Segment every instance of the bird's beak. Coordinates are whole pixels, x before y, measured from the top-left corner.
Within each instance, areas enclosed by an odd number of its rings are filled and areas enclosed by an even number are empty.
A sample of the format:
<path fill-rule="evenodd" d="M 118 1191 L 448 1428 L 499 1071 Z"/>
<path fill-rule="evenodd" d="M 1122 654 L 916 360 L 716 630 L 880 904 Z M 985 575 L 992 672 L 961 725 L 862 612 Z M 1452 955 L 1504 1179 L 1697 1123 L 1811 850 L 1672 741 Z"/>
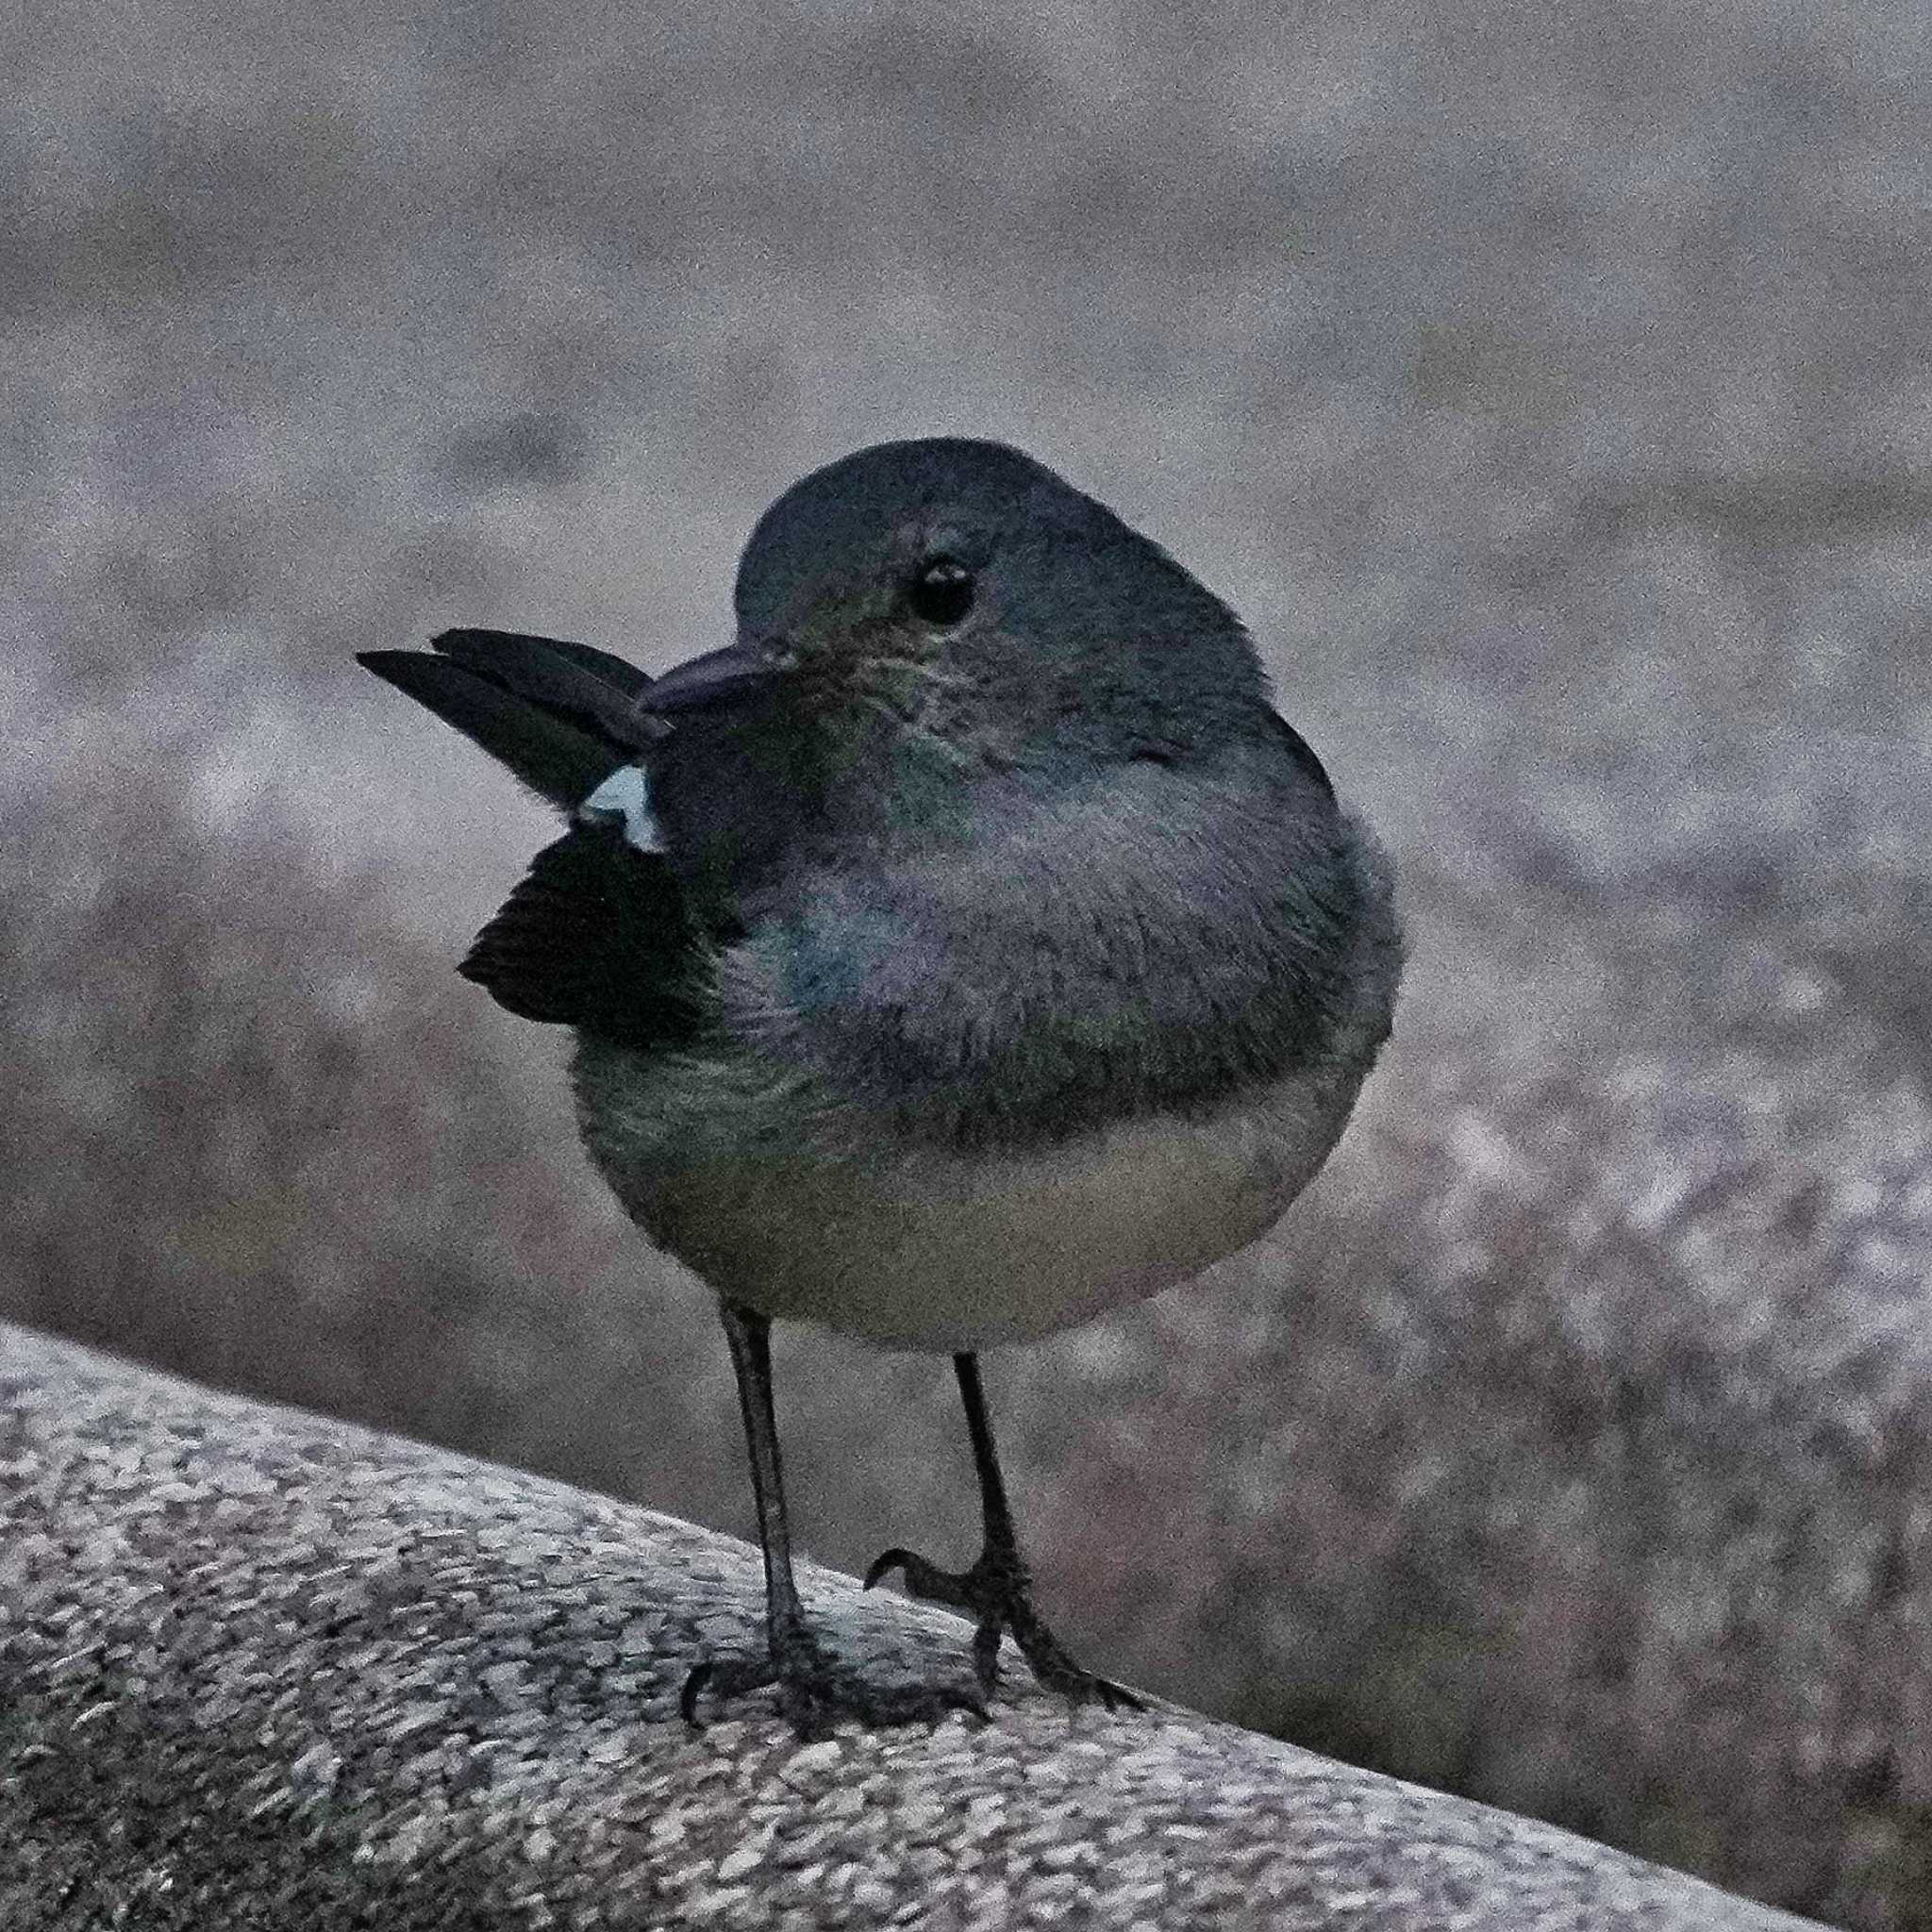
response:
<path fill-rule="evenodd" d="M 754 647 L 741 642 L 687 660 L 656 678 L 636 699 L 639 708 L 649 714 L 674 715 L 719 709 L 753 699 L 769 687 L 778 669 L 768 657 Z"/>

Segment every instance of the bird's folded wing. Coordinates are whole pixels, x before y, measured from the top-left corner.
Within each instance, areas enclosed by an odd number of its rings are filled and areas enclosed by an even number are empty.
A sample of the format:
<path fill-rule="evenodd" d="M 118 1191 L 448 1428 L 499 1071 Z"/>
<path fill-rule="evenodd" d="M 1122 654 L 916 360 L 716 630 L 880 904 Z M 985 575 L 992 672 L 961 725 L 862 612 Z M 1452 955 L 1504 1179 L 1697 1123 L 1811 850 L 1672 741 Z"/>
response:
<path fill-rule="evenodd" d="M 624 1044 L 660 1047 L 690 1041 L 701 1028 L 706 945 L 691 921 L 677 882 L 660 855 L 637 851 L 615 823 L 580 825 L 538 854 L 525 876 L 476 940 L 458 969 L 510 1011 L 538 1022 L 571 1024 Z"/>

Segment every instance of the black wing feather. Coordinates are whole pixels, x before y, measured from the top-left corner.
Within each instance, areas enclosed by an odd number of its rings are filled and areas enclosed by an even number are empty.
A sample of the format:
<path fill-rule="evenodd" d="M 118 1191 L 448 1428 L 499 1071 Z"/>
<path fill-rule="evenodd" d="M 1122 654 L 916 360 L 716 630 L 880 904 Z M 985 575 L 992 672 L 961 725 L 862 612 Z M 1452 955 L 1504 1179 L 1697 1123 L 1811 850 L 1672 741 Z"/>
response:
<path fill-rule="evenodd" d="M 567 810 L 582 801 L 624 758 L 602 735 L 547 712 L 461 666 L 422 653 L 385 651 L 358 654 L 359 663 L 400 689 L 484 748 L 546 801 Z"/>
<path fill-rule="evenodd" d="M 467 626 L 448 629 L 430 640 L 433 651 L 536 702 L 591 716 L 607 713 L 621 732 L 633 702 L 653 682 L 647 675 L 613 655 L 591 646 L 533 635 Z"/>
<path fill-rule="evenodd" d="M 458 970 L 513 1013 L 538 1022 L 571 1024 L 626 1045 L 661 1047 L 690 1041 L 701 1030 L 704 946 L 688 915 L 677 882 L 660 855 L 637 851 L 615 825 L 580 825 L 538 854 L 523 882 L 476 939 Z"/>
<path fill-rule="evenodd" d="M 650 685 L 646 674 L 594 647 L 517 633 L 467 628 L 446 631 L 432 641 L 437 655 L 389 650 L 358 654 L 359 663 L 413 697 L 483 747 L 546 800 L 565 810 L 573 809 L 613 771 L 654 741 L 663 728 L 636 709 L 636 697 Z"/>

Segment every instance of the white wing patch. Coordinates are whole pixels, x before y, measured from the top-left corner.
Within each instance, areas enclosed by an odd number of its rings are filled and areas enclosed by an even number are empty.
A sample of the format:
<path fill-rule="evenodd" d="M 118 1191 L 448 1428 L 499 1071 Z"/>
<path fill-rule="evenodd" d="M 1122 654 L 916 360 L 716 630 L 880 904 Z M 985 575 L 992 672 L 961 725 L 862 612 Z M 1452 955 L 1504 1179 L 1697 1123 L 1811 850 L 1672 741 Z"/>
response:
<path fill-rule="evenodd" d="M 579 823 L 624 823 L 625 841 L 643 853 L 661 853 L 664 849 L 661 833 L 652 812 L 646 775 L 641 767 L 632 764 L 619 767 L 577 807 L 575 816 Z"/>

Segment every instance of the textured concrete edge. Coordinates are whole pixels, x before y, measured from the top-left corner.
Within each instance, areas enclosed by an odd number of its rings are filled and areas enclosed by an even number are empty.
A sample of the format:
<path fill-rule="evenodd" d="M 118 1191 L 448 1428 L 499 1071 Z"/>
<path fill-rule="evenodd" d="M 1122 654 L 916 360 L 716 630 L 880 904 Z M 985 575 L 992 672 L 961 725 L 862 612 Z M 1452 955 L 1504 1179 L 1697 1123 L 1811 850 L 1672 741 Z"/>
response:
<path fill-rule="evenodd" d="M 695 1735 L 674 1717 L 677 1683 L 694 1652 L 755 1643 L 761 1606 L 754 1551 L 675 1520 L 402 1440 L 204 1389 L 0 1324 L 0 1840 L 16 1845 L 13 1875 L 0 1859 L 0 1905 L 10 1926 L 85 1924 L 132 1908 L 140 1924 L 314 1923 L 375 1893 L 395 1927 L 453 1924 L 861 1925 L 923 1907 L 922 1923 L 1016 1922 L 1077 1907 L 1114 1924 L 1356 1926 L 1391 1932 L 1465 1925 L 1769 1929 L 1808 1924 L 1527 1820 L 1381 1777 L 1171 1708 L 1130 1721 L 1066 1711 L 1010 1663 L 995 1722 L 798 1743 L 763 1703 Z M 956 1621 L 816 1572 L 809 1587 L 834 1641 L 862 1668 L 889 1675 L 958 1663 L 965 1633 Z"/>

